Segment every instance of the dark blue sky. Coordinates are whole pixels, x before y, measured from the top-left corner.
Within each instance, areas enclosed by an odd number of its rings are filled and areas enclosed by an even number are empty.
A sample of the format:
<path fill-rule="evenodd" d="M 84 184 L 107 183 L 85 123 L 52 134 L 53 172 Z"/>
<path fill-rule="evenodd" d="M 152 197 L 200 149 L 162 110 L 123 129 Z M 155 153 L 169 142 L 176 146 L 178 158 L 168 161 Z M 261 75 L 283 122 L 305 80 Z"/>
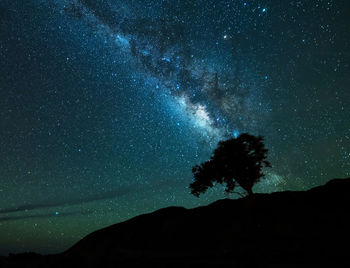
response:
<path fill-rule="evenodd" d="M 314 0 L 302 1 L 212 1 L 161 0 L 115 1 L 99 0 L 33 1 L 4 1 L 0 3 L 0 254 L 25 251 L 50 253 L 62 251 L 92 231 L 146 212 L 172 205 L 190 207 L 206 204 L 224 196 L 223 188 L 219 186 L 198 198 L 191 196 L 188 187 L 192 180 L 191 167 L 208 159 L 218 141 L 246 132 L 264 136 L 273 168 L 266 171 L 266 178 L 255 187 L 255 191 L 266 192 L 286 190 L 300 190 L 324 183 L 332 178 L 350 176 L 350 5 L 349 1 Z"/>

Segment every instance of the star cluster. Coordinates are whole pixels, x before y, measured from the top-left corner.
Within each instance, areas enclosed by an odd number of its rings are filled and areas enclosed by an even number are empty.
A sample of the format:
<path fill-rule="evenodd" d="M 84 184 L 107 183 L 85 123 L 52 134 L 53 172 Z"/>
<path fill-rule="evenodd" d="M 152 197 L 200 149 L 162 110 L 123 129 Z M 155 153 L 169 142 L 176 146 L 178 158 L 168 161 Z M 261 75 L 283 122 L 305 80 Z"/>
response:
<path fill-rule="evenodd" d="M 343 0 L 278 1 L 188 0 L 135 0 L 127 1 L 87 0 L 13 1 L 0 1 L 0 131 L 0 254 L 27 251 L 50 253 L 61 252 L 92 231 L 162 207 L 175 206 L 193 207 L 206 204 L 224 196 L 222 187 L 217 186 L 198 199 L 190 195 L 188 186 L 192 179 L 191 167 L 207 159 L 219 141 L 245 132 L 264 136 L 266 146 L 269 150 L 268 158 L 274 168 L 267 171 L 265 179 L 253 189 L 260 192 L 307 189 L 323 183 L 332 178 L 350 176 L 350 18 L 350 2 Z"/>

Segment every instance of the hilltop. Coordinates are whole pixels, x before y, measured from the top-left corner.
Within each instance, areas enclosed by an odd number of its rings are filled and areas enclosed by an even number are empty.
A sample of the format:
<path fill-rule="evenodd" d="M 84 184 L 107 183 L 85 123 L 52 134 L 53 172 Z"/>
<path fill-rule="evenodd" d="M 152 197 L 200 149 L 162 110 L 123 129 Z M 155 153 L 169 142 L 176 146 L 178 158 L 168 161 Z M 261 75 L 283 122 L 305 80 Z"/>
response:
<path fill-rule="evenodd" d="M 196 266 L 213 267 L 233 265 L 237 267 L 251 267 L 290 266 L 307 267 L 328 264 L 334 266 L 349 262 L 348 258 L 350 231 L 350 221 L 348 216 L 350 209 L 350 179 L 334 179 L 325 184 L 306 191 L 291 191 L 260 194 L 235 200 L 228 199 L 220 200 L 206 206 L 189 209 L 181 207 L 169 207 L 145 214 L 91 233 L 61 254 L 47 256 L 27 255 L 15 255 L 4 261 L 16 265 L 21 260 L 27 259 L 28 267 L 65 267 L 81 265 L 89 267 L 136 267 L 147 264 L 157 267 L 176 267 L 180 266 L 191 267 Z"/>

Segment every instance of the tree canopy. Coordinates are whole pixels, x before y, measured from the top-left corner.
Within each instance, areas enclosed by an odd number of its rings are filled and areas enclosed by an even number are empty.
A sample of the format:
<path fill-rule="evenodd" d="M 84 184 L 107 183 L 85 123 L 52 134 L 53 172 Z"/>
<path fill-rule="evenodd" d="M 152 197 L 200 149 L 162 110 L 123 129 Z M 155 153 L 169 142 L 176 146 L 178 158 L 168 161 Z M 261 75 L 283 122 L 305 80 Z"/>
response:
<path fill-rule="evenodd" d="M 268 151 L 265 147 L 263 141 L 263 137 L 259 136 L 254 136 L 247 133 L 243 133 L 236 138 L 232 138 L 225 141 L 220 141 L 209 160 L 199 165 L 194 166 L 192 170 L 194 177 L 194 182 L 190 184 L 191 193 L 198 197 L 200 194 L 205 192 L 208 188 L 213 187 L 214 183 L 226 184 L 225 193 L 233 193 L 235 188 L 237 185 L 243 188 L 247 193 L 249 195 L 253 194 L 252 189 L 254 185 L 264 176 L 262 169 L 264 167 L 271 167 L 271 163 L 266 160 Z"/>

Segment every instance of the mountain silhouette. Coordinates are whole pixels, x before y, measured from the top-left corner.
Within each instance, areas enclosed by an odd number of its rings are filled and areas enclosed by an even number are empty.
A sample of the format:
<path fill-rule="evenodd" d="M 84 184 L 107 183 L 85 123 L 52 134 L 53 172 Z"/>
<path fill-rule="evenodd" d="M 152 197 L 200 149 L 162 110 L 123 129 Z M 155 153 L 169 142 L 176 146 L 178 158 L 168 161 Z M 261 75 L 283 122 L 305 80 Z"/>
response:
<path fill-rule="evenodd" d="M 88 267 L 139 267 L 149 265 L 156 267 L 227 267 L 314 267 L 322 265 L 329 265 L 336 267 L 349 265 L 350 219 L 350 178 L 345 179 L 334 179 L 325 184 L 306 191 L 289 191 L 266 194 L 259 194 L 235 200 L 227 199 L 217 201 L 209 205 L 190 209 L 179 207 L 170 207 L 158 210 L 152 213 L 141 215 L 128 220 L 91 233 L 61 254 L 46 256 L 31 254 L 17 254 L 3 259 L 3 267 L 23 267 L 18 264 L 26 259 L 27 267 L 70 267 L 81 265 Z"/>

